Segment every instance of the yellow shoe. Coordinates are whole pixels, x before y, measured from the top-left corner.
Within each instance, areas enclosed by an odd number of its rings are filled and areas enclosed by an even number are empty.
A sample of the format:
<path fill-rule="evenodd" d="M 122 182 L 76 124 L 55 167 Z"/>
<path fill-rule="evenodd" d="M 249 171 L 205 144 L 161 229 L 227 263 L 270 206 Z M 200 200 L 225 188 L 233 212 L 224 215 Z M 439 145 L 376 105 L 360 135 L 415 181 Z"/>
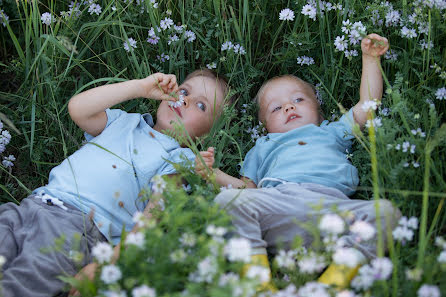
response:
<path fill-rule="evenodd" d="M 356 275 L 361 265 L 357 265 L 357 266 L 352 268 L 345 265 L 341 265 L 332 263 L 328 267 L 319 278 L 318 282 L 337 287 L 339 289 L 343 289 L 349 286 L 350 282 Z"/>
<path fill-rule="evenodd" d="M 242 269 L 242 276 L 246 276 L 249 270 L 254 266 L 259 266 L 268 270 L 268 280 L 261 283 L 257 290 L 258 292 L 265 291 L 269 291 L 273 293 L 277 292 L 277 288 L 271 283 L 271 272 L 269 263 L 267 255 L 263 254 L 259 254 L 255 255 L 251 255 L 251 263 L 245 264 Z"/>

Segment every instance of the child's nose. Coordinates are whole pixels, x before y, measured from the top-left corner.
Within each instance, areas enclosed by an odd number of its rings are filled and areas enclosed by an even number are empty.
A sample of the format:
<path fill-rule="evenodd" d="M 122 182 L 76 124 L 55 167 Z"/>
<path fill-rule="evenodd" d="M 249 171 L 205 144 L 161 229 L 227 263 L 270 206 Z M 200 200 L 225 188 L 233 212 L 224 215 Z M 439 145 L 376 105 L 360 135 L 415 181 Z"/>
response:
<path fill-rule="evenodd" d="M 189 99 L 186 97 L 184 97 L 183 102 L 184 100 L 183 105 L 186 109 L 189 105 Z"/>
<path fill-rule="evenodd" d="M 287 113 L 290 111 L 295 110 L 295 106 L 289 103 L 287 103 L 283 108 L 284 112 Z"/>

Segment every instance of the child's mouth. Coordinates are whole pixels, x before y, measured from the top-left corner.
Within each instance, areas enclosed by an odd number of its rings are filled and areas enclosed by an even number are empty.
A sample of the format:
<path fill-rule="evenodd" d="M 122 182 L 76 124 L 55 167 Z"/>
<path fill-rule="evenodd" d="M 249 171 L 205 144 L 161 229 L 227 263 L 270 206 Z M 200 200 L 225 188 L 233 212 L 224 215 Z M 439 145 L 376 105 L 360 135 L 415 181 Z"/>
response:
<path fill-rule="evenodd" d="M 294 114 L 290 114 L 287 119 L 286 123 L 290 122 L 291 121 L 302 117 L 298 116 L 300 115 Z"/>
<path fill-rule="evenodd" d="M 171 109 L 177 113 L 180 118 L 182 118 L 182 116 L 181 111 L 179 107 L 174 107 L 170 106 Z"/>

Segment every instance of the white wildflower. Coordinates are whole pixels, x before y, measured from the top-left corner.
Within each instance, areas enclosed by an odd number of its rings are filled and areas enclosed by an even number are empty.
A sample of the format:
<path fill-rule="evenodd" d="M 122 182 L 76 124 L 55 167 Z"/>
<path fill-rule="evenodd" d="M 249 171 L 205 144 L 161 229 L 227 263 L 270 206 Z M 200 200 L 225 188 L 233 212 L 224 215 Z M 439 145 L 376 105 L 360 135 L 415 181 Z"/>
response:
<path fill-rule="evenodd" d="M 92 254 L 98 261 L 98 263 L 102 264 L 110 261 L 112 256 L 113 256 L 113 247 L 109 244 L 105 242 L 98 242 L 92 249 Z"/>
<path fill-rule="evenodd" d="M 196 39 L 196 35 L 193 31 L 189 30 L 187 30 L 184 35 L 185 35 L 187 42 L 191 43 L 192 42 Z"/>
<path fill-rule="evenodd" d="M 205 282 L 210 283 L 213 279 L 218 270 L 218 265 L 215 258 L 211 257 L 207 257 L 201 261 L 198 265 L 198 270 L 190 275 L 189 276 L 189 280 L 195 282 Z"/>
<path fill-rule="evenodd" d="M 3 157 L 3 161 L 2 162 L 3 166 L 7 167 L 11 167 L 14 166 L 13 162 L 17 159 L 13 156 L 15 155 L 10 155 L 7 157 Z"/>
<path fill-rule="evenodd" d="M 356 297 L 356 294 L 353 292 L 349 290 L 343 290 L 339 292 L 336 295 L 336 297 Z"/>
<path fill-rule="evenodd" d="M 128 52 L 133 51 L 134 48 L 137 48 L 136 43 L 138 42 L 132 38 L 128 38 L 128 40 L 123 43 L 124 49 Z"/>
<path fill-rule="evenodd" d="M 269 281 L 271 277 L 269 268 L 267 268 L 263 266 L 256 265 L 251 265 L 246 273 L 246 277 L 252 279 L 253 279 L 257 278 L 260 282 L 261 283 L 267 282 Z"/>
<path fill-rule="evenodd" d="M 116 283 L 115 282 L 121 279 L 122 275 L 122 273 L 120 269 L 115 265 L 107 265 L 102 268 L 100 279 L 105 283 L 108 284 Z"/>
<path fill-rule="evenodd" d="M 182 249 L 179 249 L 174 251 L 170 254 L 170 258 L 172 262 L 176 263 L 180 263 L 184 261 L 187 257 L 187 256 L 186 252 Z"/>
<path fill-rule="evenodd" d="M 151 288 L 146 285 L 142 285 L 138 287 L 135 287 L 132 291 L 132 297 L 156 297 L 156 293 L 155 289 Z"/>
<path fill-rule="evenodd" d="M 310 19 L 315 20 L 316 20 L 316 14 L 317 12 L 316 7 L 313 6 L 309 4 L 307 4 L 302 8 L 301 12 L 303 15 L 307 15 Z"/>
<path fill-rule="evenodd" d="M 380 103 L 376 100 L 367 100 L 362 104 L 361 108 L 366 112 L 373 110 L 375 111 L 377 108 L 379 104 Z"/>
<path fill-rule="evenodd" d="M 224 248 L 224 253 L 229 260 L 234 262 L 235 261 L 241 261 L 247 263 L 250 261 L 251 257 L 251 246 L 250 242 L 246 239 L 242 238 L 231 238 L 227 243 Z"/>
<path fill-rule="evenodd" d="M 217 66 L 216 62 L 212 62 L 208 64 L 206 64 L 206 67 L 209 69 L 216 69 L 217 67 Z"/>
<path fill-rule="evenodd" d="M 227 232 L 226 228 L 222 227 L 217 227 L 214 225 L 208 225 L 206 229 L 206 233 L 212 236 L 222 237 Z"/>
<path fill-rule="evenodd" d="M 414 232 L 410 229 L 404 226 L 397 226 L 392 232 L 393 238 L 399 241 L 405 242 L 407 239 L 407 241 L 411 241 L 413 238 Z"/>
<path fill-rule="evenodd" d="M 399 24 L 400 18 L 400 13 L 396 10 L 389 10 L 385 17 L 385 23 L 387 27 L 391 26 L 395 26 Z"/>
<path fill-rule="evenodd" d="M 310 253 L 310 254 L 303 257 L 298 261 L 298 264 L 300 272 L 309 274 L 322 272 L 321 271 L 327 266 L 325 259 L 322 255 L 318 255 L 314 253 Z"/>
<path fill-rule="evenodd" d="M 196 244 L 197 240 L 197 238 L 195 234 L 189 233 L 184 233 L 180 238 L 179 240 L 182 245 L 188 247 L 192 247 Z"/>
<path fill-rule="evenodd" d="M 343 26 L 342 27 L 341 29 L 343 33 L 348 34 L 349 34 L 352 28 L 352 23 L 347 19 L 346 21 L 342 21 Z"/>
<path fill-rule="evenodd" d="M 55 22 L 55 20 L 51 13 L 46 12 L 41 15 L 41 19 L 42 23 L 48 26 L 51 25 L 52 22 Z"/>
<path fill-rule="evenodd" d="M 293 21 L 295 16 L 294 17 L 294 13 L 291 9 L 287 8 L 284 8 L 286 9 L 282 9 L 279 15 L 279 20 L 286 21 Z"/>
<path fill-rule="evenodd" d="M 355 57 L 358 56 L 358 51 L 354 49 L 352 50 L 345 50 L 344 53 L 345 57 L 351 59 L 351 57 Z"/>
<path fill-rule="evenodd" d="M 420 46 L 422 50 L 427 49 L 425 50 L 429 49 L 429 50 L 433 48 L 434 46 L 432 41 L 427 42 L 425 39 L 421 39 L 423 40 L 420 40 Z"/>
<path fill-rule="evenodd" d="M 281 268 L 294 269 L 296 265 L 296 260 L 295 260 L 297 253 L 295 250 L 286 251 L 284 250 L 280 250 L 278 254 L 277 254 L 275 258 L 277 265 Z"/>
<path fill-rule="evenodd" d="M 365 125 L 367 128 L 374 127 L 376 131 L 377 129 L 378 128 L 382 126 L 382 119 L 379 117 L 377 117 L 372 120 L 367 120 L 365 124 Z"/>
<path fill-rule="evenodd" d="M 438 287 L 439 286 L 424 284 L 418 289 L 417 294 L 417 296 L 420 297 L 440 297 L 441 295 L 440 291 Z"/>
<path fill-rule="evenodd" d="M 160 27 L 163 31 L 164 30 L 171 28 L 171 25 L 172 27 L 174 23 L 172 19 L 166 17 L 165 19 L 164 17 L 164 19 L 160 21 Z"/>
<path fill-rule="evenodd" d="M 9 16 L 4 13 L 3 9 L 0 9 L 0 22 L 5 28 L 9 21 Z"/>
<path fill-rule="evenodd" d="M 401 36 L 404 37 L 409 38 L 409 39 L 417 37 L 417 33 L 416 33 L 415 29 L 410 29 L 405 26 L 401 29 Z"/>
<path fill-rule="evenodd" d="M 421 128 L 417 128 L 416 130 L 414 129 L 411 130 L 411 133 L 414 135 L 419 135 L 419 136 L 424 138 L 426 136 L 425 132 L 422 131 Z"/>
<path fill-rule="evenodd" d="M 337 36 L 335 39 L 334 44 L 337 50 L 339 51 L 343 51 L 347 49 L 348 48 L 348 44 L 346 39 L 345 41 L 345 36 Z"/>
<path fill-rule="evenodd" d="M 98 15 L 102 12 L 102 9 L 100 5 L 95 3 L 92 3 L 89 7 L 88 11 L 90 14 L 91 16 L 94 13 Z"/>
<path fill-rule="evenodd" d="M 371 267 L 373 271 L 374 277 L 375 279 L 380 280 L 385 280 L 389 278 L 393 269 L 393 265 L 391 261 L 387 258 L 376 258 L 371 261 Z"/>
<path fill-rule="evenodd" d="M 325 214 L 321 219 L 319 223 L 319 229 L 323 232 L 334 235 L 344 232 L 344 225 L 345 225 L 343 220 L 339 215 L 335 214 Z"/>
<path fill-rule="evenodd" d="M 392 61 L 396 61 L 398 57 L 398 53 L 397 53 L 394 51 L 390 50 L 386 52 L 384 56 L 385 58 L 386 59 Z"/>
<path fill-rule="evenodd" d="M 134 245 L 140 248 L 142 248 L 144 244 L 145 240 L 145 236 L 144 233 L 140 232 L 135 232 L 137 233 L 131 233 L 127 234 L 127 236 L 125 240 L 125 243 L 128 245 Z"/>
<path fill-rule="evenodd" d="M 350 231 L 360 237 L 361 240 L 369 240 L 373 238 L 376 232 L 374 226 L 373 226 L 369 223 L 365 221 L 356 221 L 350 227 Z"/>
<path fill-rule="evenodd" d="M 219 286 L 224 286 L 228 284 L 235 284 L 239 282 L 240 278 L 237 273 L 229 272 L 229 273 L 223 274 L 220 277 L 218 283 Z"/>
<path fill-rule="evenodd" d="M 301 57 L 297 57 L 297 64 L 302 65 L 302 66 L 305 65 L 313 65 L 314 63 L 314 59 L 312 57 L 302 56 Z"/>
<path fill-rule="evenodd" d="M 309 282 L 304 285 L 304 286 L 300 287 L 298 291 L 297 296 L 302 297 L 316 297 L 314 296 L 321 297 L 330 297 L 330 295 L 326 289 L 327 287 L 326 285 L 318 282 Z"/>
<path fill-rule="evenodd" d="M 436 99 L 441 100 L 445 100 L 446 98 L 446 87 L 444 87 L 437 89 L 437 91 L 435 93 Z"/>
<path fill-rule="evenodd" d="M 439 237 L 436 237 L 435 241 L 435 245 L 441 248 L 441 249 L 446 250 L 446 240 L 444 238 L 437 236 Z"/>
<path fill-rule="evenodd" d="M 223 43 L 221 47 L 221 51 L 230 50 L 232 49 L 234 45 L 233 44 L 231 41 L 227 41 Z"/>
<path fill-rule="evenodd" d="M 169 35 L 168 40 L 168 45 L 172 45 L 171 44 L 176 42 L 179 41 L 179 38 L 177 34 L 173 34 L 175 35 Z"/>
<path fill-rule="evenodd" d="M 420 281 L 423 273 L 422 269 L 415 268 L 413 269 L 406 269 L 405 274 L 407 279 L 415 281 Z"/>
<path fill-rule="evenodd" d="M 356 249 L 352 248 L 345 247 L 343 248 L 338 248 L 333 255 L 333 261 L 338 264 L 343 265 L 345 265 L 349 267 L 355 267 L 360 264 L 362 260 L 361 255 Z"/>
<path fill-rule="evenodd" d="M 437 259 L 439 263 L 444 263 L 442 264 L 446 263 L 446 250 L 445 250 L 443 251 L 439 254 L 439 255 Z M 1 268 L 1 264 L 0 266 Z"/>
<path fill-rule="evenodd" d="M 159 175 L 155 175 L 151 180 L 152 186 L 151 188 L 154 193 L 158 193 L 159 194 L 163 193 L 167 185 L 167 184 L 163 178 Z"/>
<path fill-rule="evenodd" d="M 351 284 L 352 288 L 353 288 L 357 290 L 366 290 L 370 288 L 373 284 L 375 280 L 373 274 L 373 270 L 369 265 L 365 265 L 360 268 L 357 276 L 352 280 Z"/>

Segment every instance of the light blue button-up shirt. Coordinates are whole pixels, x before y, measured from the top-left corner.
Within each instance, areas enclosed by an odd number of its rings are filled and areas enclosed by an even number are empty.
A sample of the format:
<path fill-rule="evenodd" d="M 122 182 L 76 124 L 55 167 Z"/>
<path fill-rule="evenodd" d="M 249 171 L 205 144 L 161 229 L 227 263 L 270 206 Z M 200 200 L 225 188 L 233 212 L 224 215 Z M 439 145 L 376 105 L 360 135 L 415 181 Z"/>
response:
<path fill-rule="evenodd" d="M 133 228 L 132 216 L 137 210 L 142 211 L 148 202 L 139 200 L 138 195 L 142 188 L 148 185 L 153 176 L 172 174 L 176 172 L 173 166 L 165 160 L 175 163 L 180 163 L 187 159 L 193 161 L 195 156 L 190 149 L 181 147 L 174 139 L 153 129 L 153 120 L 149 114 L 142 115 L 129 113 L 117 109 L 111 110 L 106 110 L 107 122 L 105 129 L 96 137 L 86 134 L 87 143 L 57 166 L 51 170 L 48 185 L 35 190 L 34 193 L 43 192 L 59 199 L 78 208 L 86 214 L 94 214 L 94 221 L 102 233 L 115 244 L 119 242 L 123 225 L 128 232 Z"/>
<path fill-rule="evenodd" d="M 357 170 L 346 158 L 346 149 L 351 149 L 352 129 L 354 123 L 352 110 L 342 116 L 339 121 L 333 122 L 323 121 L 320 126 L 309 124 L 284 133 L 271 133 L 258 139 L 255 145 L 246 155 L 240 174 L 249 178 L 258 185 L 263 178 L 281 179 L 289 182 L 304 183 L 315 183 L 339 189 L 346 195 L 350 195 L 354 193 L 359 182 Z M 262 183 L 262 187 L 273 187 L 280 182 L 266 179 Z"/>

